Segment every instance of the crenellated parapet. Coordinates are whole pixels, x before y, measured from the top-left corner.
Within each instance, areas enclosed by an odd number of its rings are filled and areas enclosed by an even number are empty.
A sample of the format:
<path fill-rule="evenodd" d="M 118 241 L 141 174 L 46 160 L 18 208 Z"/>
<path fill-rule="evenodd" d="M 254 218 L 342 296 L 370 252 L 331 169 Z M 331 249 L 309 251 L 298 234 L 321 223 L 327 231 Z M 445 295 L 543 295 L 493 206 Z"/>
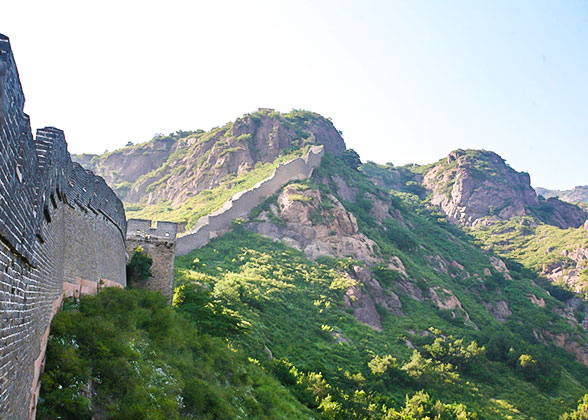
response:
<path fill-rule="evenodd" d="M 0 418 L 34 419 L 39 388 L 39 381 L 51 319 L 60 305 L 63 296 L 97 292 L 102 286 L 126 286 L 126 264 L 125 247 L 126 221 L 123 205 L 104 180 L 71 161 L 63 131 L 52 127 L 40 128 L 33 139 L 29 118 L 23 111 L 25 100 L 8 37 L 0 34 L 0 390 Z"/>

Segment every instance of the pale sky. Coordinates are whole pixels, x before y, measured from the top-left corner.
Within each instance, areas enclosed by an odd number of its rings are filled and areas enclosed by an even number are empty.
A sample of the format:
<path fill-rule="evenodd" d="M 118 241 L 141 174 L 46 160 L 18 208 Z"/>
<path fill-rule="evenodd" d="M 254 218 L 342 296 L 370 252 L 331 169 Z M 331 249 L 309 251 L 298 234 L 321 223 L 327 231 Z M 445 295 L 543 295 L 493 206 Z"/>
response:
<path fill-rule="evenodd" d="M 368 1 L 280 1 L 122 1 L 50 1 L 4 0 L 0 7 L 0 32 L 10 37 L 27 100 L 25 111 L 29 114 L 34 128 L 50 125 L 65 130 L 71 153 L 111 151 L 129 142 L 147 141 L 156 133 L 213 128 L 260 107 L 271 107 L 286 113 L 293 108 L 309 109 L 330 118 L 342 132 L 348 146 L 357 150 L 363 159 L 397 164 L 434 162 L 457 148 L 482 148 L 500 153 L 514 169 L 530 172 L 533 185 L 559 189 L 588 184 L 588 1 L 496 1 Z"/>

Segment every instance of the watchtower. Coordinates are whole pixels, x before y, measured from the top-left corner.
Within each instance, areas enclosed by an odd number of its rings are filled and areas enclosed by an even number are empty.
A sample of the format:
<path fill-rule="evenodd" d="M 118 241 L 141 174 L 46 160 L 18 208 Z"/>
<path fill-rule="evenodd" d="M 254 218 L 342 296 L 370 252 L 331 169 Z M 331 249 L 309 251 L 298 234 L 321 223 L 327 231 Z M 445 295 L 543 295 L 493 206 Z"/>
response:
<path fill-rule="evenodd" d="M 158 291 L 168 297 L 170 304 L 172 300 L 174 288 L 174 266 L 176 239 L 178 224 L 171 222 L 164 222 L 141 219 L 128 219 L 127 224 L 126 249 L 130 258 L 139 246 L 154 260 L 151 268 L 152 276 L 141 286 L 151 290 Z"/>

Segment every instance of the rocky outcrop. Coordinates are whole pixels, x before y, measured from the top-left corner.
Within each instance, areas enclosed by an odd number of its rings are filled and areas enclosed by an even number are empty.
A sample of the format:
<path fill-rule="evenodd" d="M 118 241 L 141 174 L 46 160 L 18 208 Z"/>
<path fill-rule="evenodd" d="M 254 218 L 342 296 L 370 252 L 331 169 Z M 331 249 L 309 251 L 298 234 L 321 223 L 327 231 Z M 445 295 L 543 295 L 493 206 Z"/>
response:
<path fill-rule="evenodd" d="M 150 141 L 101 155 L 80 155 L 76 158 L 88 167 L 105 176 L 107 182 L 123 197 L 125 202 L 143 206 L 164 202 L 176 207 L 200 192 L 227 184 L 232 179 L 248 172 L 260 164 L 272 163 L 280 156 L 289 151 L 302 148 L 307 145 L 322 145 L 327 153 L 340 154 L 345 150 L 345 144 L 340 134 L 330 121 L 316 113 L 296 111 L 286 114 L 264 110 L 247 115 L 210 131 L 181 132 L 157 137 Z"/>
<path fill-rule="evenodd" d="M 556 197 L 563 201 L 570 203 L 588 203 L 588 186 L 577 186 L 570 190 L 551 190 L 543 188 L 536 188 L 537 193 L 547 199 L 549 198 Z"/>
<path fill-rule="evenodd" d="M 301 184 L 289 185 L 279 194 L 276 204 L 272 206 L 269 212 L 263 212 L 256 221 L 248 225 L 249 229 L 259 234 L 279 240 L 284 240 L 286 244 L 302 251 L 309 257 L 314 259 L 321 256 L 343 257 L 350 257 L 370 265 L 378 261 L 378 247 L 376 243 L 360 232 L 354 215 L 346 210 L 335 196 L 311 189 Z M 275 223 L 276 218 L 281 219 L 281 223 Z"/>
<path fill-rule="evenodd" d="M 451 311 L 452 318 L 463 317 L 468 324 L 473 325 L 468 313 L 463 307 L 461 303 L 451 290 L 437 286 L 429 288 L 430 297 L 434 304 L 440 309 Z"/>
<path fill-rule="evenodd" d="M 534 191 L 530 186 L 529 174 L 517 172 L 508 166 L 500 156 L 495 153 L 486 151 L 471 151 L 457 150 L 448 155 L 446 159 L 441 161 L 426 173 L 423 180 L 423 185 L 432 192 L 432 203 L 440 207 L 448 216 L 452 220 L 471 227 L 480 219 L 493 216 L 501 219 L 505 219 L 526 214 L 526 206 L 539 207 L 539 201 Z"/>
<path fill-rule="evenodd" d="M 88 154 L 72 155 L 72 160 L 103 177 L 108 184 L 117 194 L 123 200 L 127 199 L 132 185 L 140 178 L 162 166 L 176 149 L 180 143 L 172 137 L 158 137 L 149 142 L 140 145 L 123 148 L 114 152 L 101 155 Z"/>
<path fill-rule="evenodd" d="M 586 211 L 576 205 L 564 202 L 556 198 L 550 198 L 546 200 L 540 200 L 540 206 L 538 210 L 538 216 L 546 223 L 565 229 L 572 227 L 575 228 L 582 226 L 587 219 L 587 215 Z"/>
<path fill-rule="evenodd" d="M 474 226 L 480 223 L 490 223 L 494 220 L 506 220 L 516 216 L 535 215 L 547 223 L 563 228 L 581 226 L 588 217 L 587 213 L 578 207 L 562 202 L 556 199 L 540 200 L 530 185 L 529 174 L 515 171 L 497 154 L 489 151 L 467 150 L 458 150 L 449 154 L 447 158 L 439 162 L 427 171 L 423 179 L 423 184 L 432 194 L 431 203 L 441 208 L 451 221 L 467 226 Z"/>
<path fill-rule="evenodd" d="M 395 315 L 403 315 L 402 310 L 402 304 L 396 294 L 391 291 L 383 289 L 379 283 L 373 276 L 370 270 L 361 266 L 355 265 L 351 267 L 350 277 L 358 281 L 356 285 L 350 287 L 346 292 L 344 299 L 344 304 L 349 307 L 353 308 L 356 319 L 361 322 L 377 330 L 381 330 L 382 326 L 380 316 L 375 305 L 380 305 L 384 310 Z"/>
<path fill-rule="evenodd" d="M 546 337 L 553 343 L 557 346 L 564 349 L 575 356 L 576 360 L 588 366 L 588 348 L 584 345 L 581 344 L 568 334 L 566 333 L 553 334 L 543 329 L 542 335 Z"/>
<path fill-rule="evenodd" d="M 500 322 L 504 323 L 507 319 L 512 313 L 506 301 L 502 300 L 498 300 L 492 304 L 488 303 L 484 305 L 488 311 L 494 318 Z"/>
<path fill-rule="evenodd" d="M 585 273 L 588 268 L 588 248 L 584 247 L 580 247 L 569 251 L 567 250 L 562 251 L 561 258 L 558 262 L 543 265 L 541 274 L 545 276 L 552 282 L 565 285 L 571 290 L 579 294 L 586 294 L 588 290 L 586 289 L 588 280 Z"/>

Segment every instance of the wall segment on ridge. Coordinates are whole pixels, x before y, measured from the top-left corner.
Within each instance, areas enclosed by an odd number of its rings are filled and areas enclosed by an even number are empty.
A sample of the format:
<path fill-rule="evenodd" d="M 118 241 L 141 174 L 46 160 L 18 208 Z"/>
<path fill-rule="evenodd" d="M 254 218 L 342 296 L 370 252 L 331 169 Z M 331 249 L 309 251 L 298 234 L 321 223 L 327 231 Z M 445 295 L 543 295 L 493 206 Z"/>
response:
<path fill-rule="evenodd" d="M 192 230 L 177 240 L 176 251 L 177 255 L 184 255 L 207 244 L 210 240 L 229 229 L 233 221 L 237 218 L 247 216 L 253 208 L 260 204 L 263 200 L 274 194 L 287 183 L 294 180 L 302 180 L 310 177 L 314 169 L 320 165 L 325 149 L 321 146 L 312 146 L 306 155 L 292 160 L 279 165 L 270 177 L 260 182 L 250 189 L 237 193 L 224 204 L 222 208 L 207 216 L 201 218 Z"/>
<path fill-rule="evenodd" d="M 38 130 L 34 140 L 32 135 L 28 116 L 23 112 L 24 97 L 12 51 L 7 37 L 0 35 L 0 384 L 0 419 L 25 419 L 34 417 L 38 392 L 39 379 L 51 319 L 60 304 L 64 290 L 72 294 L 88 291 L 95 291 L 102 285 L 125 285 L 125 245 L 126 221 L 122 204 L 104 180 L 71 161 L 63 132 L 51 127 Z"/>

